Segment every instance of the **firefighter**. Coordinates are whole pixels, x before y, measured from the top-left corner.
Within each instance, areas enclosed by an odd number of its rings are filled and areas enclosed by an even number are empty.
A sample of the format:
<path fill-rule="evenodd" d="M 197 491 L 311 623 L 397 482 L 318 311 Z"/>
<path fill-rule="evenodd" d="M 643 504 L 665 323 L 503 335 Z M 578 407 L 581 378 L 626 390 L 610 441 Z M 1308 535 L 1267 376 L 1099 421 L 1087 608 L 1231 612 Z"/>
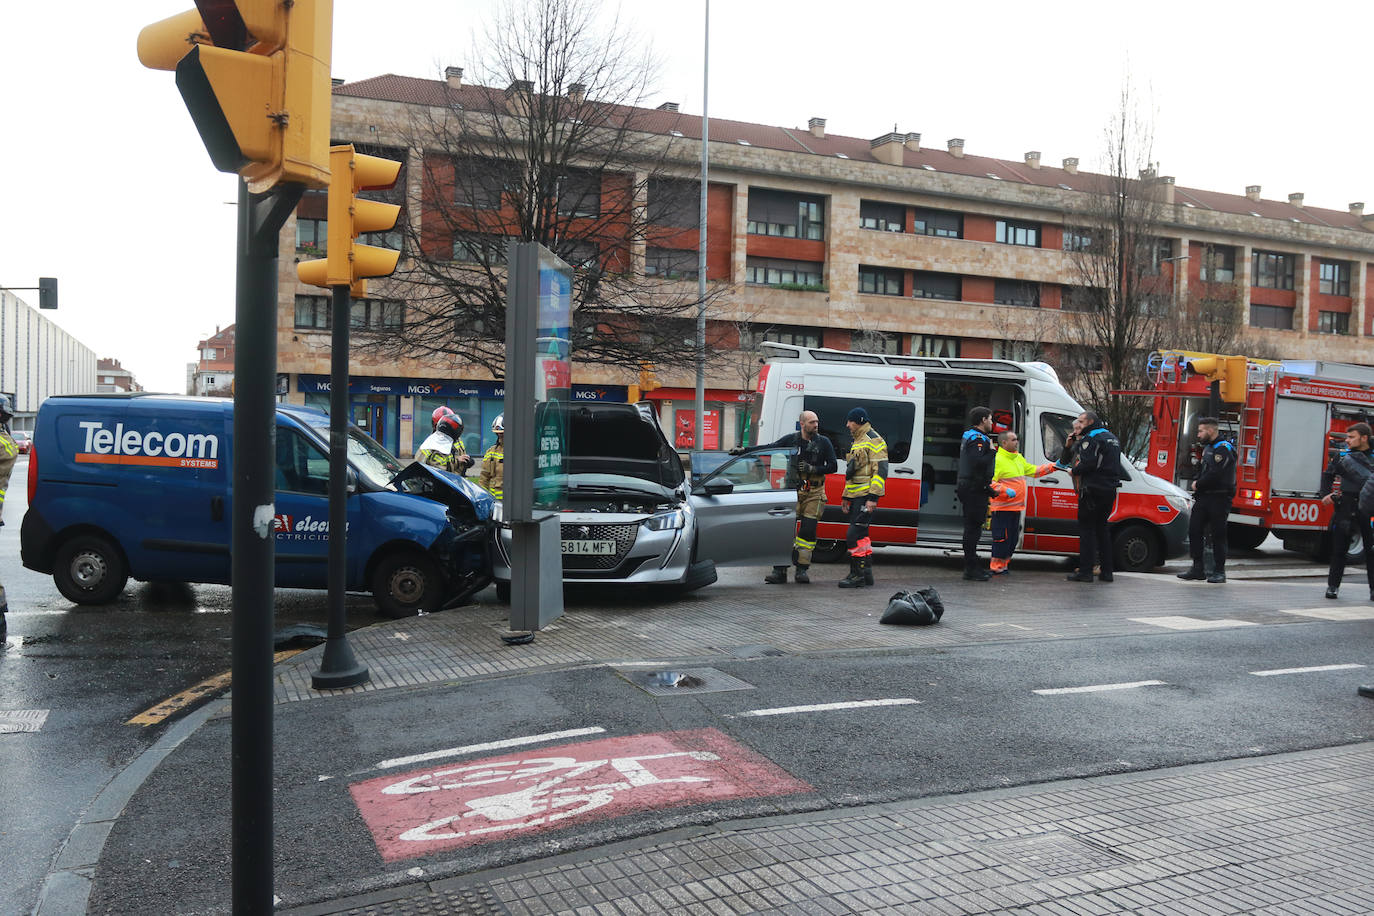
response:
<path fill-rule="evenodd" d="M 437 430 L 439 421 L 443 416 L 456 416 L 455 411 L 445 405 L 441 405 L 432 411 L 432 432 Z"/>
<path fill-rule="evenodd" d="M 421 463 L 458 474 L 464 474 L 475 462 L 467 453 L 461 437 L 464 427 L 460 416 L 454 413 L 439 417 L 434 432 L 424 440 L 416 457 Z"/>
<path fill-rule="evenodd" d="M 478 483 L 498 499 L 502 498 L 504 471 L 503 439 L 504 435 L 504 418 L 503 414 L 494 419 L 491 429 L 497 436 L 497 442 L 484 453 Z"/>
<path fill-rule="evenodd" d="M 18 453 L 18 447 L 9 429 L 13 414 L 10 398 L 6 395 L 0 394 L 0 512 L 3 511 L 4 498 Z M 3 645 L 7 630 L 6 616 L 8 609 L 3 583 L 0 583 L 0 645 Z M 4 520 L 0 517 L 0 526 Z"/>
<path fill-rule="evenodd" d="M 885 491 L 885 480 L 888 473 L 888 452 L 884 438 L 872 428 L 867 411 L 862 407 L 855 407 L 847 414 L 846 425 L 853 439 L 846 461 L 846 477 L 841 506 L 849 520 L 846 542 L 850 555 L 850 574 L 837 584 L 842 588 L 871 587 L 874 583 L 871 567 L 872 551 L 869 528 L 879 500 Z"/>
<path fill-rule="evenodd" d="M 999 434 L 992 488 L 998 493 L 991 500 L 991 524 L 992 544 L 990 568 L 991 575 L 1003 575 L 1009 573 L 1009 563 L 1019 537 L 1021 517 L 1026 505 L 1027 477 L 1039 477 L 1056 470 L 1056 465 L 1052 463 L 1034 465 L 1019 453 L 1019 438 L 1014 431 L 1008 430 Z"/>
<path fill-rule="evenodd" d="M 992 411 L 982 405 L 971 409 L 968 416 L 969 428 L 964 432 L 961 440 L 956 483 L 956 492 L 963 515 L 964 580 L 985 581 L 991 578 L 991 573 L 978 565 L 977 547 L 984 524 L 988 516 L 989 499 L 994 493 L 992 482 L 995 469 L 995 449 L 989 434 L 993 429 Z"/>
<path fill-rule="evenodd" d="M 1367 518 L 1361 515 L 1358 504 L 1361 489 L 1374 473 L 1374 455 L 1370 446 L 1371 426 L 1359 421 L 1346 430 L 1346 448 L 1332 458 L 1322 475 L 1320 493 L 1323 504 L 1336 506 L 1331 523 L 1331 554 L 1325 598 L 1336 599 L 1346 565 L 1347 547 L 1356 528 L 1360 531 L 1371 599 L 1374 599 L 1374 533 Z"/>
<path fill-rule="evenodd" d="M 1098 581 L 1113 582 L 1112 545 L 1108 535 L 1107 522 L 1114 508 L 1116 493 L 1121 481 L 1121 454 L 1119 442 L 1093 411 L 1084 411 L 1074 421 L 1074 431 L 1078 439 L 1071 473 L 1078 484 L 1078 518 L 1080 549 L 1078 570 L 1066 577 L 1069 581 L 1092 582 L 1094 566 L 1099 567 Z"/>
<path fill-rule="evenodd" d="M 1236 452 L 1233 443 L 1220 437 L 1218 420 L 1213 417 L 1199 418 L 1196 436 L 1203 446 L 1198 473 L 1192 484 L 1194 496 L 1189 532 L 1192 567 L 1177 577 L 1187 580 L 1204 580 L 1217 585 L 1226 581 L 1225 564 L 1227 557 L 1227 529 L 1229 513 L 1236 491 Z M 1204 569 L 1204 554 L 1205 538 L 1211 536 L 1214 571 L 1208 576 Z"/>
<path fill-rule="evenodd" d="M 793 543 L 792 560 L 796 568 L 795 581 L 799 584 L 810 584 L 809 567 L 816 542 L 817 525 L 825 506 L 824 489 L 826 475 L 837 471 L 837 456 L 833 445 L 827 437 L 819 433 L 819 420 L 815 411 L 803 410 L 799 417 L 799 430 L 784 436 L 772 443 L 748 451 L 786 447 L 797 449 L 790 457 L 789 476 L 797 481 L 797 507 L 798 529 Z M 781 584 L 787 581 L 787 566 L 775 566 L 763 581 L 768 584 Z"/>

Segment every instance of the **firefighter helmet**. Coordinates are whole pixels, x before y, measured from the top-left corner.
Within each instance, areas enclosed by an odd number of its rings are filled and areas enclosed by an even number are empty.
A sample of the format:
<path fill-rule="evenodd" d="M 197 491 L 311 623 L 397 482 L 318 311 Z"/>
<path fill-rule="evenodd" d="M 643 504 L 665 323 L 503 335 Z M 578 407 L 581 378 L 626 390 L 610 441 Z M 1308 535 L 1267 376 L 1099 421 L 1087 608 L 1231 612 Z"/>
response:
<path fill-rule="evenodd" d="M 436 431 L 446 434 L 456 441 L 462 434 L 464 427 L 461 418 L 455 413 L 451 411 L 437 420 Z"/>
<path fill-rule="evenodd" d="M 12 404 L 8 395 L 0 394 L 0 422 L 8 422 L 13 416 Z"/>
<path fill-rule="evenodd" d="M 497 434 L 504 434 L 504 415 L 502 414 L 495 418 L 492 424 L 491 431 Z"/>
<path fill-rule="evenodd" d="M 439 421 L 445 416 L 454 415 L 454 411 L 446 405 L 441 405 L 432 412 L 432 423 L 437 430 Z"/>

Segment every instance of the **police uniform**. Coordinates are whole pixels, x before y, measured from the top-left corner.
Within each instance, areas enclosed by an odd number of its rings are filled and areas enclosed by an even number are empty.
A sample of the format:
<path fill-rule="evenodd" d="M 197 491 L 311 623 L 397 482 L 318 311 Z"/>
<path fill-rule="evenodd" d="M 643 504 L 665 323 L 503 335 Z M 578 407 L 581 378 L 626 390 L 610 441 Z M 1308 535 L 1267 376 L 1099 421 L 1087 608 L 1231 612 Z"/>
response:
<path fill-rule="evenodd" d="M 1218 438 L 1206 444 L 1203 449 L 1194 488 L 1194 500 L 1189 528 L 1190 550 L 1192 568 L 1180 577 L 1198 579 L 1203 577 L 1205 536 L 1211 534 L 1214 571 L 1208 582 L 1224 582 L 1228 545 L 1227 541 L 1228 519 L 1236 490 L 1236 449 L 1229 440 Z"/>
<path fill-rule="evenodd" d="M 1114 508 L 1117 490 L 1121 480 L 1121 454 L 1119 440 L 1098 420 L 1084 431 L 1076 447 L 1072 473 L 1078 484 L 1078 517 L 1080 548 L 1078 572 L 1067 576 L 1072 580 L 1092 582 L 1094 566 L 1100 567 L 1099 581 L 1113 582 L 1112 544 L 1108 534 L 1107 522 Z"/>
<path fill-rule="evenodd" d="M 889 461 L 886 440 L 871 427 L 866 411 L 856 407 L 848 416 L 848 420 L 859 424 L 853 433 L 853 442 L 846 457 L 846 475 L 843 499 L 848 512 L 849 525 L 845 541 L 851 557 L 849 575 L 838 583 L 843 589 L 874 585 L 871 567 L 872 550 L 869 529 L 873 513 L 866 503 L 878 501 L 884 493 Z"/>
<path fill-rule="evenodd" d="M 961 439 L 956 484 L 956 492 L 963 515 L 963 528 L 964 578 L 982 580 L 989 577 L 989 573 L 978 566 L 977 549 L 984 523 L 988 516 L 990 498 L 993 494 L 992 483 L 995 468 L 996 454 L 991 438 L 980 429 L 974 427 L 965 431 Z"/>
<path fill-rule="evenodd" d="M 1361 534 L 1366 571 L 1371 591 L 1371 599 L 1374 599 L 1374 528 L 1359 509 L 1359 495 L 1361 490 L 1374 476 L 1374 454 L 1369 450 L 1342 449 L 1329 463 L 1322 475 L 1319 496 L 1332 495 L 1335 507 L 1331 522 L 1331 549 L 1328 579 L 1327 597 L 1335 598 L 1343 577 L 1346 564 L 1346 550 L 1352 531 L 1357 527 Z"/>
<path fill-rule="evenodd" d="M 503 492 L 504 464 L 503 444 L 499 441 L 484 453 L 478 480 L 479 484 L 493 494 L 496 498 L 501 499 Z"/>
<path fill-rule="evenodd" d="M 837 470 L 837 458 L 834 447 L 829 438 L 818 433 L 809 440 L 798 431 L 786 435 L 762 449 L 796 448 L 789 461 L 789 475 L 796 484 L 798 529 L 793 543 L 792 560 L 796 568 L 796 582 L 809 585 L 809 568 L 816 543 L 816 530 L 825 506 L 824 484 L 827 475 Z M 775 566 L 772 573 L 764 578 L 767 584 L 779 584 L 786 581 L 786 566 Z"/>

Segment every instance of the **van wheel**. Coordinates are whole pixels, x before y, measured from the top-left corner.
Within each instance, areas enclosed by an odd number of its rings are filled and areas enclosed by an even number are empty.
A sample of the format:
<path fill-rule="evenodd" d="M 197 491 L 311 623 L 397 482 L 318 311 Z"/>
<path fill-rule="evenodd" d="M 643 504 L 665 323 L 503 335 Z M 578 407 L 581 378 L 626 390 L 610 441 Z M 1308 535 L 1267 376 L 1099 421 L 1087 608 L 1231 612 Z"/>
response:
<path fill-rule="evenodd" d="M 1114 568 L 1120 571 L 1147 572 L 1160 565 L 1161 551 L 1158 538 L 1149 527 L 1139 524 L 1131 524 L 1123 527 L 1116 532 L 1113 543 L 1114 555 Z"/>
<path fill-rule="evenodd" d="M 812 554 L 812 563 L 831 563 L 838 562 L 848 553 L 843 541 L 829 540 L 831 541 L 818 541 L 817 545 Z"/>
<path fill-rule="evenodd" d="M 1255 550 L 1266 540 L 1269 534 L 1269 530 L 1260 526 L 1246 525 L 1228 523 L 1227 530 L 1228 549 L 1233 548 L 1237 550 Z"/>
<path fill-rule="evenodd" d="M 93 535 L 83 535 L 68 540 L 56 551 L 53 575 L 55 583 L 63 596 L 73 603 L 89 605 L 107 604 L 112 601 L 123 591 L 128 579 L 127 566 L 122 555 L 114 545 L 104 537 Z"/>
<path fill-rule="evenodd" d="M 440 607 L 442 579 L 438 566 L 430 557 L 417 551 L 392 553 L 381 561 L 374 571 L 371 584 L 374 600 L 383 616 L 398 619 L 416 615 L 422 611 L 431 612 Z"/>

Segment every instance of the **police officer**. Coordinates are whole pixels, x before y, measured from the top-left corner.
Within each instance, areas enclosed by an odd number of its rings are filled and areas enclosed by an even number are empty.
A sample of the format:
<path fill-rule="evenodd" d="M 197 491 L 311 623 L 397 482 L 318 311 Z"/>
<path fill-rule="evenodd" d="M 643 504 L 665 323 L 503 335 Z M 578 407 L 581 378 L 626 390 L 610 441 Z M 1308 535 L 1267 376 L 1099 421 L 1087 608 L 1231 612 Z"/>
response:
<path fill-rule="evenodd" d="M 1196 434 L 1203 447 L 1198 473 L 1192 484 L 1194 499 L 1189 529 L 1191 568 L 1177 577 L 1188 580 L 1204 580 L 1216 584 L 1225 583 L 1225 564 L 1227 556 L 1227 521 L 1236 491 L 1236 452 L 1233 443 L 1220 437 L 1218 418 L 1204 417 L 1199 420 Z M 1211 536 L 1214 570 L 1209 577 L 1204 570 L 1204 540 L 1207 533 Z"/>
<path fill-rule="evenodd" d="M 1107 522 L 1112 512 L 1121 478 L 1121 454 L 1119 440 L 1105 427 L 1094 411 L 1084 411 L 1075 420 L 1074 429 L 1077 439 L 1072 474 L 1078 485 L 1078 517 L 1080 549 L 1078 570 L 1066 576 L 1069 581 L 1092 582 L 1094 566 L 1100 567 L 1099 582 L 1113 582 L 1112 545 L 1108 536 Z"/>
<path fill-rule="evenodd" d="M 455 412 L 440 417 L 437 421 L 435 430 L 421 445 L 417 458 L 421 463 L 458 474 L 464 474 L 475 462 L 467 453 L 461 437 L 464 427 L 461 419 Z"/>
<path fill-rule="evenodd" d="M 11 401 L 8 396 L 0 394 L 0 512 L 3 511 L 4 498 L 18 453 L 18 447 L 10 432 L 10 422 L 13 416 Z M 0 645 L 3 644 L 7 631 L 6 615 L 8 610 L 4 587 L 0 582 Z M 4 521 L 0 519 L 0 526 Z"/>
<path fill-rule="evenodd" d="M 824 494 L 825 476 L 837 470 L 837 456 L 833 445 L 827 437 L 819 433 L 819 421 L 816 412 L 805 410 L 799 416 L 799 430 L 785 435 L 773 443 L 758 448 L 795 448 L 790 469 L 797 482 L 797 508 L 798 528 L 793 545 L 792 560 L 796 568 L 795 582 L 809 585 L 809 567 L 816 542 L 817 526 L 825 505 Z M 787 581 L 787 566 L 775 566 L 764 582 L 769 584 L 781 584 Z"/>
<path fill-rule="evenodd" d="M 1325 598 L 1336 599 L 1346 565 L 1346 550 L 1354 530 L 1360 530 L 1371 599 L 1374 599 L 1374 531 L 1367 517 L 1362 517 L 1359 508 L 1359 492 L 1374 473 L 1374 457 L 1370 445 L 1371 426 L 1359 421 L 1346 430 L 1346 447 L 1331 459 L 1321 478 L 1320 494 L 1324 505 L 1336 505 L 1331 524 L 1331 554 Z"/>
<path fill-rule="evenodd" d="M 504 418 L 503 414 L 494 419 L 491 429 L 497 436 L 497 442 L 484 453 L 478 480 L 479 484 L 499 500 L 503 496 L 504 461 L 503 443 L 504 431 Z"/>
<path fill-rule="evenodd" d="M 869 528 L 878 501 L 884 493 L 889 461 L 885 440 L 872 427 L 866 409 L 856 406 L 847 414 L 846 425 L 854 439 L 846 458 L 846 477 L 841 506 L 849 519 L 846 542 L 850 555 L 850 574 L 837 584 L 842 588 L 871 587 L 874 583 L 871 567 L 872 551 Z"/>
<path fill-rule="evenodd" d="M 989 435 L 993 428 L 992 413 L 988 407 L 978 406 L 971 409 L 968 416 L 969 427 L 961 438 L 956 485 L 956 492 L 963 515 L 964 580 L 985 581 L 991 578 L 991 572 L 978 566 L 977 547 L 985 521 L 988 517 L 989 499 L 994 493 L 992 486 L 996 457 L 993 442 Z"/>

